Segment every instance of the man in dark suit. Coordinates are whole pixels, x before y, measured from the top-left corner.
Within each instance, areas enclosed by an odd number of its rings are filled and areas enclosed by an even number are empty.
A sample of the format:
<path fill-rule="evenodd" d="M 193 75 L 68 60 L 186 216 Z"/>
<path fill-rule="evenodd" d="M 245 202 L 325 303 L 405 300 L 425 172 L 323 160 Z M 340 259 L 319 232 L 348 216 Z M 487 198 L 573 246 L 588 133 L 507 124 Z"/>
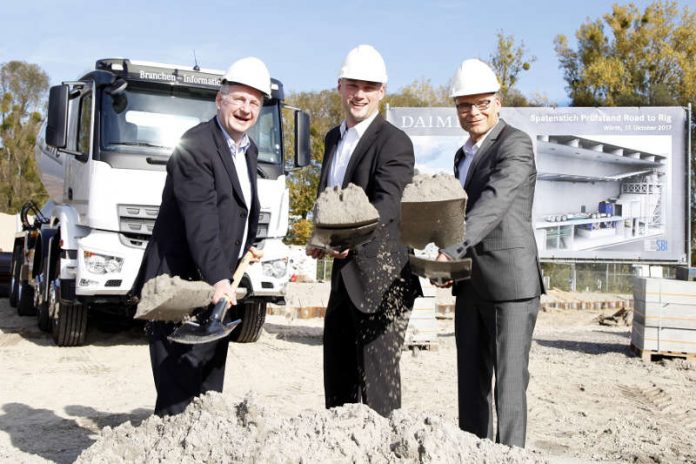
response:
<path fill-rule="evenodd" d="M 371 203 L 379 211 L 379 225 L 369 242 L 339 253 L 334 252 L 331 293 L 325 318 L 324 335 L 324 380 L 326 407 L 330 408 L 348 403 L 364 403 L 385 416 L 402 405 L 399 363 L 406 329 L 415 296 L 421 290 L 417 279 L 411 275 L 408 264 L 408 249 L 400 244 L 399 235 L 400 202 L 405 185 L 412 180 L 414 168 L 414 155 L 411 141 L 405 134 L 378 115 L 379 104 L 385 94 L 386 70 L 382 56 L 370 45 L 361 45 L 350 51 L 339 74 L 338 89 L 345 117 L 342 123 L 327 133 L 319 187 L 319 193 L 328 187 L 346 188 L 350 182 L 362 188 Z M 324 252 L 309 246 L 306 253 L 316 258 L 324 257 Z"/>
<path fill-rule="evenodd" d="M 502 104 L 497 94 L 499 83 L 493 71 L 483 62 L 474 59 L 464 61 L 454 76 L 451 95 L 454 99 L 461 127 L 469 133 L 469 139 L 455 154 L 454 171 L 468 195 L 466 218 L 467 230 L 465 242 L 443 249 L 438 259 L 473 259 L 471 280 L 456 283 L 453 292 L 456 296 L 455 317 L 455 334 L 457 343 L 459 414 L 460 428 L 484 438 L 493 438 L 491 402 L 491 380 L 495 371 L 495 403 L 497 415 L 497 442 L 521 447 L 525 446 L 527 417 L 526 391 L 529 380 L 528 364 L 532 335 L 539 307 L 540 294 L 544 292 L 532 222 L 532 206 L 536 177 L 536 172 L 532 142 L 527 134 L 505 123 L 498 115 Z"/>
<path fill-rule="evenodd" d="M 231 305 L 237 304 L 229 282 L 241 257 L 249 249 L 257 258 L 261 254 L 252 247 L 256 234 L 259 211 L 256 176 L 257 164 L 257 148 L 246 133 L 256 122 L 265 98 L 270 96 L 270 76 L 264 63 L 256 57 L 239 59 L 228 68 L 216 98 L 217 113 L 215 117 L 188 130 L 182 137 L 167 164 L 167 175 L 160 208 L 151 239 L 148 244 L 133 292 L 139 296 L 143 283 L 159 275 L 166 274 L 189 280 L 203 280 L 214 287 L 213 304 L 225 297 Z M 208 343 L 188 345 L 171 342 L 167 338 L 177 326 L 173 323 L 149 322 L 148 327 L 151 362 L 157 394 L 155 413 L 160 416 L 177 414 L 183 411 L 193 398 L 209 390 L 222 391 L 228 344 L 227 338 Z"/>

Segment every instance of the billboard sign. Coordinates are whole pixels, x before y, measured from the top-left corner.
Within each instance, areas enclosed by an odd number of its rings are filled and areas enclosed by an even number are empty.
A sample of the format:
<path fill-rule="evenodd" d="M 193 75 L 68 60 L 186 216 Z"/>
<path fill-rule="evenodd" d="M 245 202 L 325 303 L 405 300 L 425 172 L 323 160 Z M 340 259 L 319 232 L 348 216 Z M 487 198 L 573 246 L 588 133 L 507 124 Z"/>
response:
<path fill-rule="evenodd" d="M 537 171 L 533 223 L 540 257 L 545 260 L 576 260 L 681 263 L 687 263 L 688 180 L 687 111 L 680 107 L 609 107 L 605 108 L 502 108 L 501 116 L 506 122 L 528 133 L 534 143 Z M 454 108 L 388 108 L 387 119 L 408 134 L 413 142 L 416 156 L 416 169 L 420 172 L 453 172 L 453 157 L 469 136 L 460 128 Z"/>

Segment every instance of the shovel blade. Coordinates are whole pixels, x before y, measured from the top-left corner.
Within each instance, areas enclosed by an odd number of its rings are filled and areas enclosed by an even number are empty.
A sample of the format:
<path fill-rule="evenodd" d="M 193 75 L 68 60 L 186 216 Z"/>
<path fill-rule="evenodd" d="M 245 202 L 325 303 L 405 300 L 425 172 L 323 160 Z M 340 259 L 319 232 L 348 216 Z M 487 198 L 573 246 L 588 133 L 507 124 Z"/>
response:
<path fill-rule="evenodd" d="M 428 243 L 434 242 L 441 249 L 456 243 L 463 242 L 465 237 L 465 224 L 466 198 L 461 199 L 415 202 L 401 202 L 401 211 L 400 233 L 402 243 L 416 249 L 424 249 Z"/>
<path fill-rule="evenodd" d="M 214 319 L 211 323 L 201 324 L 190 321 L 183 324 L 167 337 L 172 342 L 191 345 L 207 343 L 221 339 L 227 336 L 233 331 L 235 327 L 241 323 L 241 319 L 225 323 Z"/>

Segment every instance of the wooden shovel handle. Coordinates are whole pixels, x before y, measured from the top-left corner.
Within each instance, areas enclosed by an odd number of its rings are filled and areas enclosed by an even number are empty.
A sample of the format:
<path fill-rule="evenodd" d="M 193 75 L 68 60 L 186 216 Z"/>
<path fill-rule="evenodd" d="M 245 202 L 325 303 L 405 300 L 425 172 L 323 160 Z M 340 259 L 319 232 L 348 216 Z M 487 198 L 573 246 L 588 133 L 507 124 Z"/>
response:
<path fill-rule="evenodd" d="M 253 258 L 251 251 L 247 251 L 243 256 L 238 265 L 233 275 L 231 285 L 231 293 L 234 294 L 239 285 L 241 280 L 245 273 Z"/>

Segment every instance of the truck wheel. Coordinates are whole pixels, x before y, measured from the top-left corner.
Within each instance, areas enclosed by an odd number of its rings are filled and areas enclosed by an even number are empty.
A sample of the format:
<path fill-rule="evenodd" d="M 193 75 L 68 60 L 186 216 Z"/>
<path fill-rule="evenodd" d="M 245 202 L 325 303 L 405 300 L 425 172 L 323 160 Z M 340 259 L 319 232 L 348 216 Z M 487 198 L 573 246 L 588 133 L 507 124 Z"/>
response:
<path fill-rule="evenodd" d="M 263 325 L 264 325 L 266 316 L 267 303 L 258 301 L 245 302 L 240 304 L 237 310 L 238 314 L 242 321 L 230 335 L 230 340 L 239 343 L 250 343 L 255 342 L 259 339 Z"/>
<path fill-rule="evenodd" d="M 0 297 L 9 297 L 11 288 L 12 269 L 12 265 L 13 253 L 6 253 L 0 251 Z"/>
<path fill-rule="evenodd" d="M 16 247 L 13 254 L 11 266 L 11 279 L 10 286 L 9 303 L 11 307 L 16 308 L 18 303 L 19 290 L 20 278 L 20 273 L 22 262 L 22 251 L 20 247 Z"/>
<path fill-rule="evenodd" d="M 51 329 L 51 322 L 49 314 L 49 301 L 45 301 L 36 305 L 36 310 L 37 324 L 40 330 L 48 333 Z M 49 297 L 50 299 L 50 294 L 53 290 L 54 282 L 49 282 Z"/>
<path fill-rule="evenodd" d="M 61 299 L 60 292 L 60 280 L 57 279 L 52 282 L 49 292 L 48 310 L 51 323 L 51 329 L 54 342 L 58 346 L 78 346 L 83 344 L 87 329 L 87 307 L 79 303 L 68 302 Z"/>
<path fill-rule="evenodd" d="M 17 314 L 21 316 L 32 316 L 36 314 L 36 309 L 34 305 L 34 288 L 27 282 L 19 282 L 19 289 L 17 309 Z"/>

